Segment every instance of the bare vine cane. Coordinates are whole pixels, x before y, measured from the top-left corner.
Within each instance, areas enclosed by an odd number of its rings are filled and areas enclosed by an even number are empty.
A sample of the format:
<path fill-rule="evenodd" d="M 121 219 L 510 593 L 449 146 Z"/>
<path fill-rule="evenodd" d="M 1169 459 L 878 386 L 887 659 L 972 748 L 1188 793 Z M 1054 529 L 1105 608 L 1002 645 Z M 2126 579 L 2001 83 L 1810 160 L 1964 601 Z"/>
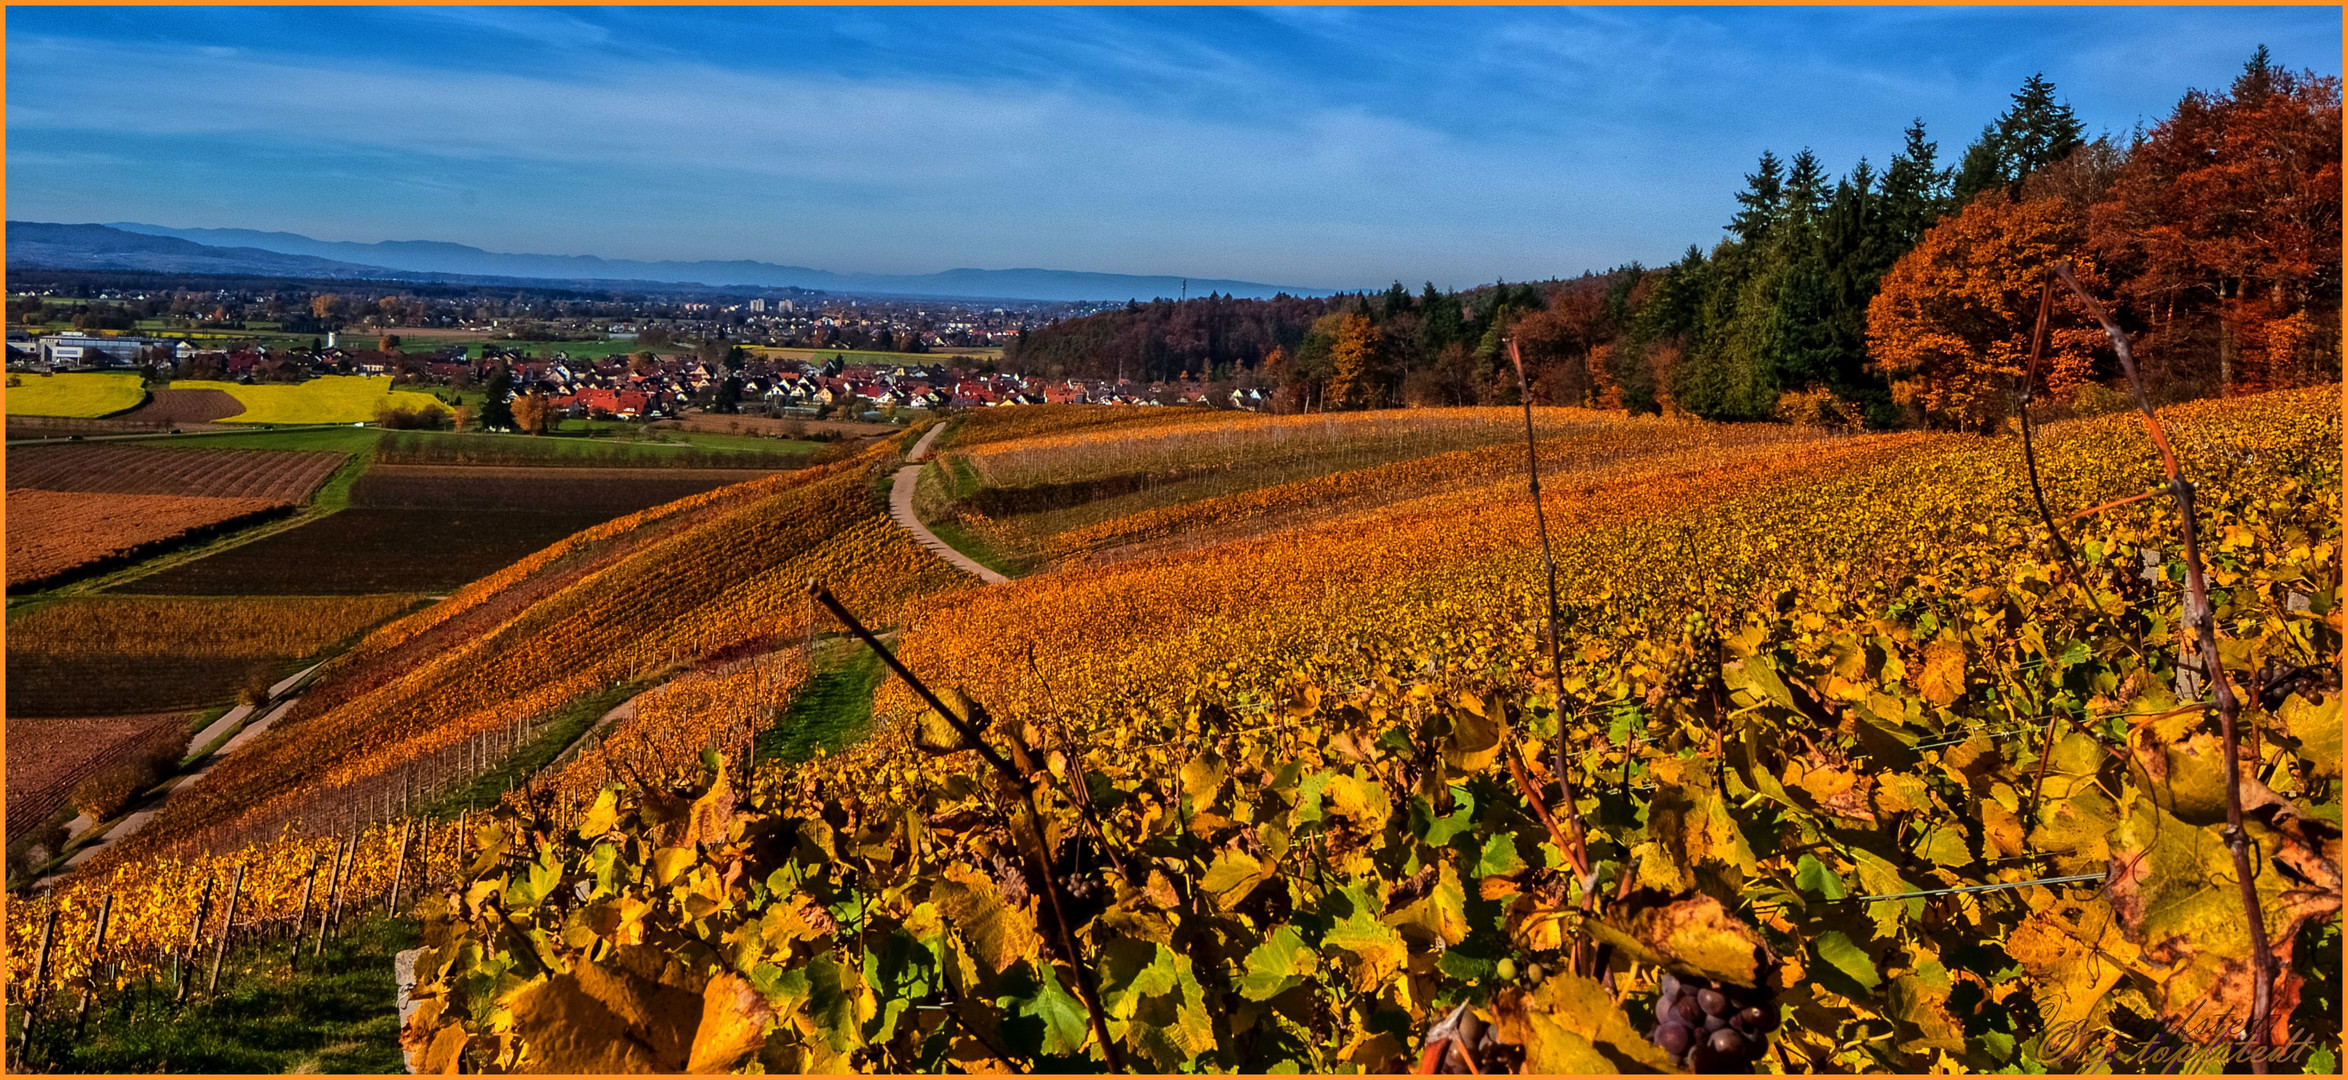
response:
<path fill-rule="evenodd" d="M 2027 473 L 2036 507 L 2058 553 L 2080 588 L 2087 594 L 2091 607 L 2100 608 L 2088 581 L 2075 559 L 2074 552 L 2050 512 L 2044 494 L 2034 448 L 2034 429 L 2030 409 L 2034 396 L 2037 370 L 2048 338 L 2054 282 L 2051 271 L 2042 283 L 2041 298 L 2031 350 L 2019 394 L 2019 411 L 2024 444 Z"/>
<path fill-rule="evenodd" d="M 2028 478 L 2036 508 L 2056 550 L 2092 610 L 2100 612 L 2101 605 L 2061 529 L 2051 513 L 2044 494 L 2035 452 L 2033 423 L 2030 408 L 2034 398 L 2037 370 L 2048 338 L 2055 279 L 2051 271 L 2042 280 L 2041 298 L 2027 366 L 2019 389 L 2018 408 Z M 2057 725 L 2050 720 L 2040 753 L 2030 797 L 2033 820 L 2042 817 L 2041 796 L 2046 768 L 2052 752 Z"/>
<path fill-rule="evenodd" d="M 2060 262 L 2049 271 L 2073 291 L 2110 337 L 2119 361 L 2130 382 L 2149 435 L 2159 452 L 2169 491 L 2177 508 L 2186 574 L 2186 621 L 2194 628 L 2220 716 L 2226 787 L 2226 839 L 2248 924 L 2254 973 L 2253 1003 L 2244 1040 L 2259 1045 L 2275 1045 L 2270 1019 L 2277 971 L 2255 887 L 2243 817 L 2238 736 L 2239 703 L 2220 663 L 2212 611 L 2198 549 L 2193 485 L 2184 479 L 2164 430 L 2153 409 L 2133 357 L 2129 336 L 2077 280 L 2067 262 Z M 2263 1056 L 2251 1056 L 2252 1072 L 2267 1072 Z"/>
<path fill-rule="evenodd" d="M 1516 338 L 1507 341 L 1510 358 L 1516 373 L 1525 422 L 1529 492 L 1538 531 L 1546 576 L 1548 648 L 1555 693 L 1554 716 L 1558 728 L 1555 741 L 1556 771 L 1567 832 L 1563 852 L 1583 877 L 1585 911 L 1591 908 L 1594 884 L 1587 846 L 1587 835 L 1569 769 L 1566 688 L 1562 672 L 1561 637 L 1556 565 L 1549 536 L 1540 488 L 1535 430 L 1527 375 Z M 1538 796 L 1531 789 L 1529 777 L 1520 773 L 1519 780 L 1538 805 Z M 1575 953 L 1577 962 L 1585 959 L 1578 944 Z M 1516 750 L 1511 746 L 1512 766 Z"/>
<path fill-rule="evenodd" d="M 1060 884 L 1049 863 L 1049 841 L 1044 835 L 1032 775 L 1009 761 L 983 739 L 979 727 L 948 706 L 915 675 L 819 581 L 811 578 L 806 585 L 811 595 L 872 650 L 883 662 L 954 729 L 966 745 L 1021 795 L 1036 842 L 1035 856 L 1063 954 L 1069 959 L 1096 1039 L 1100 1043 L 1104 1059 L 1112 1071 L 1126 1072 L 1122 1056 L 1110 1035 L 1092 966 L 1077 947 L 1076 938 L 1064 915 L 1066 904 Z"/>

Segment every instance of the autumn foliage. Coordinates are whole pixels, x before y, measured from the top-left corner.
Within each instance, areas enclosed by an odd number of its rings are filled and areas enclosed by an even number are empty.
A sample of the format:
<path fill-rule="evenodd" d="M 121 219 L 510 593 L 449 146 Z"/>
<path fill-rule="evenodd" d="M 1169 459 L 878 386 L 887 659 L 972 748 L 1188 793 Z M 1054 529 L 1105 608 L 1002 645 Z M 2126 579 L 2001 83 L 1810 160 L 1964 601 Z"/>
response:
<path fill-rule="evenodd" d="M 1787 419 L 1807 425 L 1994 429 L 2008 411 L 2019 375 L 2013 326 L 2034 310 L 2015 298 L 2035 270 L 2059 258 L 2102 271 L 2086 284 L 2135 338 L 2152 393 L 2163 400 L 2301 386 L 2338 378 L 2342 128 L 2338 79 L 2282 70 L 2261 50 L 2226 90 L 2187 92 L 2171 114 L 2139 138 L 2094 137 L 2043 75 L 2029 76 L 2004 113 L 1959 154 L 1945 155 L 1917 120 L 1881 169 L 1861 159 L 1839 178 L 1814 153 L 1762 154 L 1722 238 L 1660 268 L 1631 264 L 1566 280 L 1366 293 L 1317 298 L 1166 300 L 1064 321 L 1023 336 L 1009 358 L 1057 374 L 1197 379 L 1214 400 L 1238 389 L 1274 412 L 1514 404 L 1520 392 L 1503 343 L 1518 344 L 1535 404 L 1690 414 L 1725 421 Z M 2066 306 L 2042 402 L 2118 376 Z"/>
<path fill-rule="evenodd" d="M 2282 387 L 2337 377 L 2341 262 L 2341 106 L 2339 80 L 2275 69 L 2262 51 L 2226 93 L 2190 92 L 2133 152 L 2090 217 L 2090 247 L 2122 273 L 2117 288 L 2141 330 L 2141 353 L 2150 364 L 2233 391 Z"/>
<path fill-rule="evenodd" d="M 1936 426 L 1994 430 L 2021 375 L 2044 267 L 2066 259 L 2137 335 L 2138 353 L 2156 382 L 2176 392 L 2238 393 L 2338 378 L 2341 245 L 2340 101 L 2338 80 L 2276 69 L 2261 50 L 2227 92 L 2188 92 L 2173 114 L 2133 146 L 2083 145 L 2012 190 L 1994 187 L 1933 227 L 1888 273 L 1867 314 L 1871 365 L 1889 380 L 1894 397 Z M 2040 389 L 2060 398 L 2092 377 L 2101 337 L 2071 296 L 2061 295 Z"/>
<path fill-rule="evenodd" d="M 1869 344 L 1874 367 L 1888 380 L 1895 402 L 1916 407 L 1931 426 L 1991 431 L 2007 413 L 2012 390 L 2022 376 L 2030 352 L 2045 271 L 2052 264 L 2069 258 L 2084 281 L 2095 282 L 2094 266 L 2076 258 L 2085 230 L 2054 200 L 2013 201 L 1994 191 L 1926 233 L 1920 245 L 1893 267 L 1869 308 Z M 2045 388 L 2061 395 L 2088 378 L 2104 334 L 2068 293 L 2057 300 L 2060 317 L 2051 328 L 2040 368 Z"/>

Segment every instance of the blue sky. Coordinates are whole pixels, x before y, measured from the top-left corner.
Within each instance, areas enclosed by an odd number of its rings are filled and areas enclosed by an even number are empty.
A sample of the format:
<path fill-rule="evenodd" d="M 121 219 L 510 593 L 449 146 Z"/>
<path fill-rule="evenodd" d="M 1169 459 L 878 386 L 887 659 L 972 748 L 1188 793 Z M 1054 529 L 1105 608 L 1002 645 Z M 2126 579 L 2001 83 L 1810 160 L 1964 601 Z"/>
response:
<path fill-rule="evenodd" d="M 2338 75 L 2343 17 L 2336 8 L 616 8 L 18 8 L 7 16 L 7 216 L 18 219 L 281 229 L 333 240 L 432 239 L 510 251 L 638 258 L 750 258 L 860 273 L 1017 266 L 1219 277 L 1323 287 L 1550 277 L 1636 260 L 1654 264 L 1716 239 L 1757 153 L 1812 148 L 1838 174 L 1864 155 L 1880 166 L 1918 115 L 1952 160 L 2028 74 L 2044 71 L 2094 132 L 2156 122 L 2188 87 L 2223 87 L 2260 42 L 2285 65 Z"/>

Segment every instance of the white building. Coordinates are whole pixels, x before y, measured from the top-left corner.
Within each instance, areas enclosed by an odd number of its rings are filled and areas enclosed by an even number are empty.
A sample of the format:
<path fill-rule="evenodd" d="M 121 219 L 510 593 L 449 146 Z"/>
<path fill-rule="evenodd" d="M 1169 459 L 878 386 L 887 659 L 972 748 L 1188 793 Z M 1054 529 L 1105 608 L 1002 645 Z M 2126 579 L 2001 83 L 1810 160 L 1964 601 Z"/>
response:
<path fill-rule="evenodd" d="M 141 353 L 152 347 L 171 348 L 176 356 L 190 349 L 187 343 L 148 337 L 104 337 L 75 332 L 40 337 L 38 344 L 40 361 L 52 369 L 75 370 L 118 366 L 125 367 L 136 366 L 140 361 Z"/>

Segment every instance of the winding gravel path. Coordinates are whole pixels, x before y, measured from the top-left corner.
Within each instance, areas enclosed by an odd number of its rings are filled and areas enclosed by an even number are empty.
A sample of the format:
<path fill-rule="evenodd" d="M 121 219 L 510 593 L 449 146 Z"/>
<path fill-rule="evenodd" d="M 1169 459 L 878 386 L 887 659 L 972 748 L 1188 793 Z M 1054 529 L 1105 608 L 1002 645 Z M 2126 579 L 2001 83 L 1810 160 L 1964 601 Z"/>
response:
<path fill-rule="evenodd" d="M 914 446 L 907 456 L 908 463 L 895 473 L 890 494 L 890 513 L 893 520 L 924 546 L 950 563 L 991 585 L 1008 583 L 1007 577 L 977 562 L 946 543 L 919 520 L 913 508 L 914 491 L 923 462 L 927 457 L 934 442 L 947 426 L 941 423 L 932 427 Z"/>

